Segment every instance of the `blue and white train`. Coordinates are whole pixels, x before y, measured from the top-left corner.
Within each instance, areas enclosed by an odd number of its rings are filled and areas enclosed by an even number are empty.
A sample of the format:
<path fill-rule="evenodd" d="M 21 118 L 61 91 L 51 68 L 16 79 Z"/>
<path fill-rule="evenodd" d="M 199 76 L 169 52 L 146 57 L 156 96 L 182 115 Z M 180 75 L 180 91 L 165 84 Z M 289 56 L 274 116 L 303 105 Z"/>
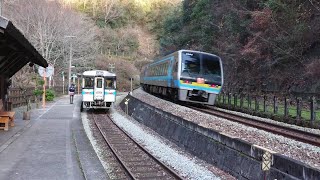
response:
<path fill-rule="evenodd" d="M 83 109 L 109 109 L 116 100 L 116 75 L 117 74 L 102 70 L 90 70 L 92 71 L 87 71 L 83 72 L 82 77 L 82 98 L 81 109 L 79 110 L 83 111 Z"/>
<path fill-rule="evenodd" d="M 156 61 L 144 67 L 144 69 L 141 73 L 140 80 L 141 85 L 145 91 L 166 96 L 176 101 L 181 101 L 205 104 L 208 105 L 214 105 L 216 95 L 220 93 L 223 85 L 223 70 L 221 58 L 219 56 L 212 54 L 198 51 L 186 50 L 179 50 Z"/>

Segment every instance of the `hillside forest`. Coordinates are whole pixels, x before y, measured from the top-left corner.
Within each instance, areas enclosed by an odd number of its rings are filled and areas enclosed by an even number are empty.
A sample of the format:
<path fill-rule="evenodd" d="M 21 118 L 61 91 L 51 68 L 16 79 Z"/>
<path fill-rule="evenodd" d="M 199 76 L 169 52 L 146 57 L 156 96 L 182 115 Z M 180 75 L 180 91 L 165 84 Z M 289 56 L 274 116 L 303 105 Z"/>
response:
<path fill-rule="evenodd" d="M 192 0 L 71 0 L 4 0 L 3 15 L 14 22 L 14 23 L 45 58 L 48 62 L 54 65 L 55 71 L 54 82 L 59 86 L 62 72 L 67 72 L 69 57 L 70 44 L 73 43 L 73 73 L 79 73 L 85 70 L 96 68 L 114 70 L 118 75 L 118 87 L 120 91 L 130 88 L 130 78 L 134 78 L 135 86 L 139 85 L 139 74 L 143 65 L 152 61 L 156 58 L 180 49 L 190 49 L 208 52 L 219 55 L 223 60 L 225 79 L 224 91 L 243 93 L 260 93 L 266 91 L 288 94 L 296 92 L 313 93 L 319 94 L 320 90 L 320 19 L 320 2 L 315 0 Z M 33 72 L 26 67 L 14 76 L 14 82 L 21 82 L 21 74 Z M 75 38 L 67 38 L 71 36 Z"/>

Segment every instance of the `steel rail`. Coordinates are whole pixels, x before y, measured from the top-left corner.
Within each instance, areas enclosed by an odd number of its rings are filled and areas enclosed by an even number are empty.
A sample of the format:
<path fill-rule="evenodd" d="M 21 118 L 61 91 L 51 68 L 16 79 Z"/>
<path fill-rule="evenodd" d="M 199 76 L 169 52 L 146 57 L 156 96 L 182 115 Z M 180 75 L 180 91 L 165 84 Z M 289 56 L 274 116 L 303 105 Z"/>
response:
<path fill-rule="evenodd" d="M 109 115 L 103 114 L 99 114 L 102 115 L 104 117 L 109 119 L 122 133 L 126 136 L 138 147 L 149 157 L 152 159 L 159 165 L 171 176 L 175 179 L 184 179 L 176 173 L 169 167 L 160 161 L 156 158 L 147 150 L 143 147 L 136 141 L 133 138 L 133 137 L 126 132 L 125 132 L 123 128 L 119 127 L 112 119 Z M 104 133 L 101 132 L 103 131 L 102 129 L 98 124 L 96 121 L 96 117 L 94 117 L 94 121 L 100 132 L 110 148 L 115 155 L 117 159 L 123 167 L 128 173 L 132 179 L 137 179 L 134 174 L 134 173 L 130 171 L 130 167 L 126 166 L 126 164 L 121 158 L 116 149 L 112 147 L 112 144 L 108 139 Z"/>
<path fill-rule="evenodd" d="M 192 106 L 187 106 L 190 108 L 212 115 L 230 120 L 236 122 L 243 124 L 260 129 L 290 138 L 306 143 L 314 145 L 320 147 L 320 135 L 318 134 L 313 133 L 297 129 L 295 129 L 278 124 L 264 121 L 262 121 L 247 117 L 243 117 L 243 116 L 218 110 L 211 107 L 206 107 L 209 109 L 205 109 Z"/>
<path fill-rule="evenodd" d="M 103 137 L 103 138 L 106 142 L 108 146 L 111 150 L 112 152 L 115 156 L 115 157 L 126 172 L 130 177 L 131 179 L 135 179 L 133 175 L 128 169 L 128 168 L 123 162 L 120 157 L 120 156 L 116 151 L 111 145 L 110 141 L 106 138 L 104 133 L 102 133 L 102 129 L 101 128 L 96 121 L 96 118 L 94 114 L 92 112 L 91 114 L 92 116 L 95 124 L 97 128 L 98 128 L 100 133 Z"/>

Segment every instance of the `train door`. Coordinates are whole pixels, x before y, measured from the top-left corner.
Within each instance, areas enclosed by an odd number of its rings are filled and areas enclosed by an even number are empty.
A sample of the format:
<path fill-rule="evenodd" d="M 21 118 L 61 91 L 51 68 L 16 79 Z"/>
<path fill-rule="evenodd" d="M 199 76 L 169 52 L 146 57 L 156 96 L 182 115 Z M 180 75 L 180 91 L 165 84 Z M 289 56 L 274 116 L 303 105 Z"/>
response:
<path fill-rule="evenodd" d="M 94 100 L 104 100 L 104 78 L 102 77 L 95 77 L 94 92 Z"/>

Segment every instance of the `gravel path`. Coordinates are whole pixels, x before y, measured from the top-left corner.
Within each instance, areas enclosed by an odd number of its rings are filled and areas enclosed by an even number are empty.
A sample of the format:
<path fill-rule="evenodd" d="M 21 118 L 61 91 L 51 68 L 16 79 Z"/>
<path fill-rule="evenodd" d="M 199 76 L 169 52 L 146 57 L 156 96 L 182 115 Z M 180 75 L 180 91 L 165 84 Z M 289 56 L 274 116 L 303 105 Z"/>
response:
<path fill-rule="evenodd" d="M 261 130 L 254 128 L 249 127 L 238 123 L 229 121 L 225 119 L 220 118 L 202 113 L 183 106 L 178 105 L 161 99 L 147 93 L 140 89 L 138 89 L 133 92 L 133 96 L 138 99 L 153 106 L 175 115 L 183 118 L 186 120 L 191 121 L 201 126 L 209 128 L 241 139 L 250 143 L 255 144 L 261 146 L 299 161 L 301 161 L 315 168 L 320 169 L 320 147 L 315 146 L 304 143 L 299 142 L 279 135 L 275 135 L 271 133 Z M 320 131 L 306 128 L 302 128 L 307 130 L 311 132 L 320 134 Z M 257 118 L 260 120 L 272 121 L 267 119 L 261 118 Z M 245 114 L 241 113 L 243 116 L 247 116 Z M 275 123 L 281 123 L 280 121 Z M 300 129 L 301 127 L 296 127 Z"/>

